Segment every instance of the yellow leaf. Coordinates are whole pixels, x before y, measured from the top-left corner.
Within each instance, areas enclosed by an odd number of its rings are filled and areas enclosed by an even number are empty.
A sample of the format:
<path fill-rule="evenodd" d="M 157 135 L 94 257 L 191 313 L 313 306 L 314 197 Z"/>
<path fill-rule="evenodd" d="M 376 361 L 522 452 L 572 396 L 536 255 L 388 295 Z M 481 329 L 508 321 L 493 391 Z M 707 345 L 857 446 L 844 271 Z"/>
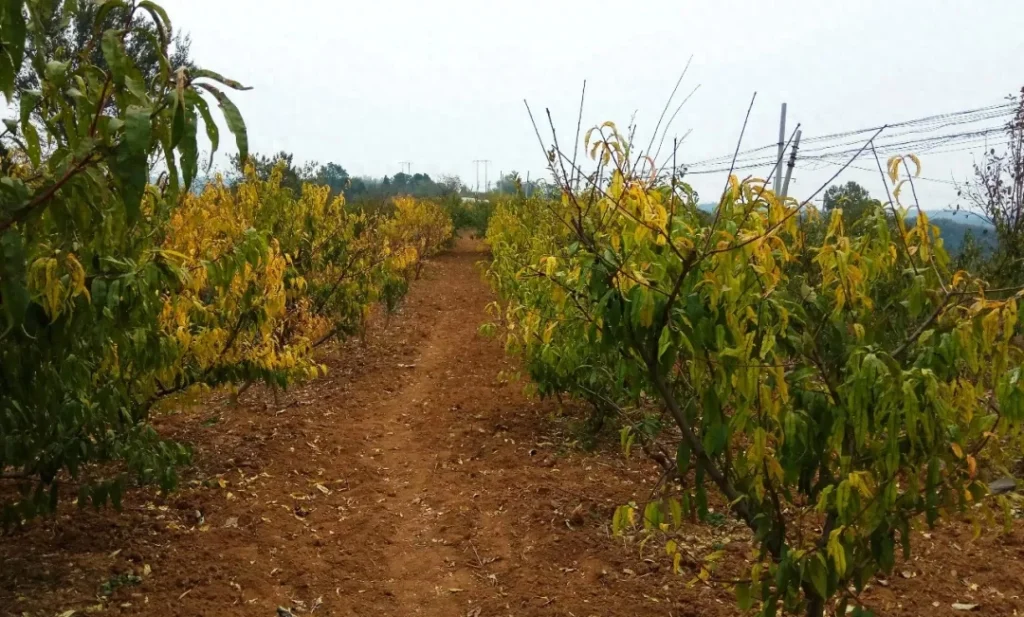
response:
<path fill-rule="evenodd" d="M 858 341 L 863 341 L 865 336 L 865 330 L 863 325 L 859 323 L 854 323 L 853 327 L 855 335 Z"/>
<path fill-rule="evenodd" d="M 950 445 L 953 452 L 958 459 L 962 459 L 964 456 L 961 446 L 958 443 L 954 442 Z"/>
<path fill-rule="evenodd" d="M 887 163 L 889 176 L 891 181 L 895 184 L 897 182 L 899 175 L 899 164 L 900 160 L 901 160 L 899 156 L 893 156 L 889 158 Z"/>
<path fill-rule="evenodd" d="M 921 163 L 919 158 L 914 154 L 909 154 L 908 156 L 915 164 L 915 171 L 914 176 L 916 177 L 920 176 L 921 168 Z"/>
<path fill-rule="evenodd" d="M 827 545 L 827 553 L 832 559 L 839 575 L 841 576 L 845 573 L 846 567 L 846 560 L 845 549 L 840 540 L 844 527 L 840 527 L 831 532 Z"/>
<path fill-rule="evenodd" d="M 549 277 L 554 275 L 557 265 L 557 260 L 554 256 L 550 256 L 546 258 L 545 271 Z"/>
<path fill-rule="evenodd" d="M 899 181 L 893 191 L 893 198 L 897 204 L 902 205 L 900 201 L 900 193 L 904 184 L 909 181 L 906 179 L 904 179 Z"/>

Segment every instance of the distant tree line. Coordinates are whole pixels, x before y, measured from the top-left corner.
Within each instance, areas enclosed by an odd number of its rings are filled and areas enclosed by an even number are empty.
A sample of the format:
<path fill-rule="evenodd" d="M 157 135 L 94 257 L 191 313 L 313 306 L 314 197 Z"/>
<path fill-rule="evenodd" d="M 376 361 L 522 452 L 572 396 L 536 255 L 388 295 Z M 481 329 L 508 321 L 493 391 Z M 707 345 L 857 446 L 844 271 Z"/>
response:
<path fill-rule="evenodd" d="M 385 199 L 399 195 L 409 195 L 423 198 L 442 197 L 465 192 L 465 186 L 457 176 L 442 176 L 436 180 L 424 173 L 407 174 L 403 173 L 378 178 L 367 176 L 352 176 L 342 165 L 332 162 L 323 164 L 316 162 L 297 163 L 291 153 L 282 151 L 272 155 L 250 153 L 249 162 L 254 167 L 258 176 L 267 177 L 276 166 L 281 165 L 283 169 L 282 185 L 299 192 L 303 183 L 308 182 L 329 186 L 334 195 L 342 194 L 350 201 Z M 228 182 L 236 180 L 242 175 L 242 168 L 236 155 L 230 159 L 230 168 L 227 174 Z"/>

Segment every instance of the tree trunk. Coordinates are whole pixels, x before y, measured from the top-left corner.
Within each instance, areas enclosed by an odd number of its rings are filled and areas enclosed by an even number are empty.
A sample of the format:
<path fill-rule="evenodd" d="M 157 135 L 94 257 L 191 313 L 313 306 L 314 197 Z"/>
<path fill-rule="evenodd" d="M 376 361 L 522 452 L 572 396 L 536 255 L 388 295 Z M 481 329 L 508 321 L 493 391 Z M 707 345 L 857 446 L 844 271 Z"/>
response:
<path fill-rule="evenodd" d="M 806 617 L 824 617 L 825 600 L 816 594 L 812 595 L 808 594 Z"/>

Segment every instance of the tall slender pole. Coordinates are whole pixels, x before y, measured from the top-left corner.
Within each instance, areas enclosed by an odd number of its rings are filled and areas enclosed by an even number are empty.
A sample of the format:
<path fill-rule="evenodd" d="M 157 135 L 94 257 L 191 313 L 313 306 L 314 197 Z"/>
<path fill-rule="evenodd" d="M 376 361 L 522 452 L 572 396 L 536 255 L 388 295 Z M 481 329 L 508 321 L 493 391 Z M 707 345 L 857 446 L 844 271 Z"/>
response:
<path fill-rule="evenodd" d="M 476 192 L 480 193 L 480 180 L 479 173 L 481 162 L 484 166 L 484 188 L 485 192 L 489 189 L 488 174 L 488 166 L 491 160 L 479 159 L 473 161 L 476 166 Z"/>
<path fill-rule="evenodd" d="M 786 174 L 783 187 L 782 188 L 781 198 L 784 200 L 788 194 L 788 190 L 793 169 L 794 169 L 801 136 L 801 130 L 797 129 L 795 136 L 789 161 L 788 162 Z"/>
<path fill-rule="evenodd" d="M 780 127 L 779 131 L 778 152 L 774 176 L 773 189 L 776 195 L 780 195 L 780 189 L 782 181 L 782 169 L 785 145 L 785 133 L 787 109 L 787 103 L 783 102 L 781 108 Z"/>

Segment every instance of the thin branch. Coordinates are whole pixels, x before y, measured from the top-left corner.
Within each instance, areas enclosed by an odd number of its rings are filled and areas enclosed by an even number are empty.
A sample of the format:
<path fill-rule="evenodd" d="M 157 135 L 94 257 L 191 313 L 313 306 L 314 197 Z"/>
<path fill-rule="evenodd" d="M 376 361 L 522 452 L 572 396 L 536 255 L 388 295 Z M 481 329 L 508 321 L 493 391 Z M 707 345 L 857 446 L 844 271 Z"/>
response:
<path fill-rule="evenodd" d="M 576 133 L 573 153 L 572 166 L 576 168 L 576 165 L 582 120 L 586 88 L 586 80 L 584 80 L 581 95 Z M 578 188 L 578 177 L 574 177 Z"/>
<path fill-rule="evenodd" d="M 680 85 L 686 74 L 689 68 L 693 58 L 693 56 L 691 55 L 679 77 L 669 97 L 664 106 L 658 121 L 652 133 L 650 142 L 646 150 L 649 153 L 653 147 L 654 141 L 657 137 L 659 130 L 670 105 L 676 94 Z"/>
<path fill-rule="evenodd" d="M 660 155 L 661 149 L 668 131 L 678 114 L 685 105 L 690 99 L 700 88 L 702 84 L 698 84 L 694 88 L 679 104 L 662 131 L 662 136 L 659 142 L 658 148 L 655 152 L 654 159 L 657 160 Z"/>
<path fill-rule="evenodd" d="M 68 168 L 60 179 L 43 192 L 33 198 L 18 210 L 7 220 L 0 222 L 0 233 L 4 232 L 15 224 L 26 220 L 39 208 L 44 205 L 69 181 L 91 163 L 95 162 L 93 158 L 97 152 L 93 151 L 82 160 Z"/>
<path fill-rule="evenodd" d="M 939 304 L 928 318 L 917 327 L 891 355 L 893 358 L 897 358 L 903 354 L 923 333 L 923 332 L 935 322 L 945 309 L 952 295 L 947 293 Z"/>
<path fill-rule="evenodd" d="M 755 91 L 750 101 L 732 159 L 730 167 L 718 206 L 711 226 L 708 232 L 708 235 L 703 252 L 707 253 L 724 206 L 725 198 L 736 163 L 737 158 L 753 106 L 758 92 Z"/>
<path fill-rule="evenodd" d="M 881 166 L 880 159 L 877 153 L 873 140 L 871 144 L 871 149 L 879 171 L 895 221 L 902 242 L 915 275 L 919 275 L 914 255 L 910 252 L 905 233 L 905 221 L 902 221 L 889 188 L 889 186 Z"/>

